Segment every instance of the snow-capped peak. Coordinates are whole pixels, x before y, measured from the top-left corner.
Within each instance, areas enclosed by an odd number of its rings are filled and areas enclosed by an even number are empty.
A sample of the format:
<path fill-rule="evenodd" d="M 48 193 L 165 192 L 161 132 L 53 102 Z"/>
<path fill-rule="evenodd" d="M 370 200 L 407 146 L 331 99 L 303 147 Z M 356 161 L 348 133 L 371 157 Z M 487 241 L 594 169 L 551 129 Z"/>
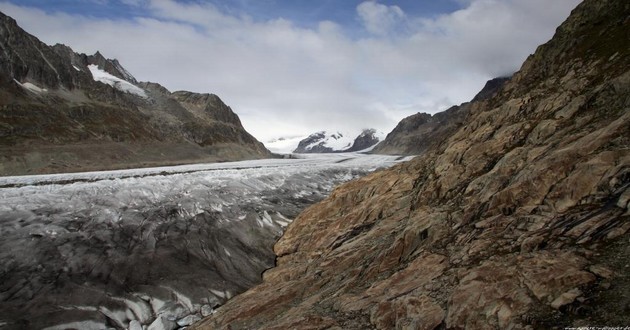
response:
<path fill-rule="evenodd" d="M 353 136 L 349 134 L 345 134 L 341 132 L 335 132 L 329 133 L 326 131 L 322 131 L 311 135 L 309 138 L 313 138 L 313 141 L 305 147 L 306 150 L 310 150 L 318 146 L 329 148 L 333 151 L 342 151 L 351 147 L 354 140 Z"/>
<path fill-rule="evenodd" d="M 348 130 L 340 131 L 321 131 L 305 136 L 290 136 L 273 139 L 265 143 L 266 147 L 273 152 L 278 153 L 333 153 L 348 152 L 367 151 L 385 138 L 386 134 L 375 129 L 364 129 L 352 131 Z"/>

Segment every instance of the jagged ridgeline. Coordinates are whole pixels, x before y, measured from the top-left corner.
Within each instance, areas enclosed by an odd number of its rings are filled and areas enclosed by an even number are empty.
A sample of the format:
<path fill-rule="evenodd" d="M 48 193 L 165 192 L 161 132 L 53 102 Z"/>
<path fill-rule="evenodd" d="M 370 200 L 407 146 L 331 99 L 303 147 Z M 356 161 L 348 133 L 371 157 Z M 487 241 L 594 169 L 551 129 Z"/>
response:
<path fill-rule="evenodd" d="M 493 92 L 450 112 L 457 122 L 444 130 L 437 130 L 439 143 L 424 143 L 421 155 L 414 160 L 340 186 L 326 200 L 303 211 L 276 244 L 277 266 L 263 274 L 263 283 L 226 303 L 215 315 L 202 321 L 195 329 L 235 329 L 256 328 L 297 329 L 491 329 L 560 328 L 572 326 L 627 326 L 630 322 L 630 243 L 630 42 L 630 3 L 625 0 L 584 0 L 557 30 L 552 40 L 538 48 L 513 77 Z M 403 123 L 400 130 L 412 138 L 414 129 L 432 139 L 417 123 Z M 418 118 L 430 125 L 445 118 Z M 402 139 L 391 147 L 405 147 Z"/>
<path fill-rule="evenodd" d="M 12 18 L 0 13 L 0 162 L 0 175 L 9 175 L 110 169 L 118 168 L 260 158 L 270 157 L 269 151 L 243 128 L 237 115 L 215 95 L 186 92 L 171 92 L 157 83 L 139 82 L 116 60 L 108 60 L 98 52 L 93 55 L 78 54 L 65 45 L 48 46 L 20 28 Z"/>

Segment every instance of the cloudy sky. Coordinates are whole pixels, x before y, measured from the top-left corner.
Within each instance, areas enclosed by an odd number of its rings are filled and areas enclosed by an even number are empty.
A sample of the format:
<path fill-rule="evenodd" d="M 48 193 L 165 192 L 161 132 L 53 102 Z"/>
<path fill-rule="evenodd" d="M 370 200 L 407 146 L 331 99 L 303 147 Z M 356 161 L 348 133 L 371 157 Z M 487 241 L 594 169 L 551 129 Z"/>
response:
<path fill-rule="evenodd" d="M 216 93 L 240 116 L 246 129 L 264 143 L 275 137 L 303 135 L 326 129 L 356 130 L 371 127 L 389 132 L 400 119 L 417 112 L 434 113 L 471 99 L 490 78 L 511 74 L 538 45 L 550 39 L 556 28 L 580 1 L 570 0 L 270 0 L 0 0 L 0 11 L 16 19 L 19 25 L 48 44 L 63 43 L 82 53 L 92 54 L 99 50 L 108 58 L 117 58 L 138 80 L 158 82 L 172 91 L 185 90 Z"/>

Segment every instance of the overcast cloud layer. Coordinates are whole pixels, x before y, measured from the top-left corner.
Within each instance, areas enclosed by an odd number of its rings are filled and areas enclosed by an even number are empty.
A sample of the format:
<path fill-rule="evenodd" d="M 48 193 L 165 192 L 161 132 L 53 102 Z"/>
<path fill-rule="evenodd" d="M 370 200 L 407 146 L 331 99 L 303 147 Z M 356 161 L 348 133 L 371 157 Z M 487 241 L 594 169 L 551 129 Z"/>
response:
<path fill-rule="evenodd" d="M 158 82 L 172 91 L 185 90 L 216 93 L 240 116 L 246 129 L 264 143 L 273 137 L 303 135 L 324 129 L 358 129 L 372 127 L 389 132 L 400 119 L 417 112 L 434 113 L 471 99 L 488 79 L 515 72 L 536 46 L 549 40 L 556 28 L 577 4 L 579 0 L 461 0 L 462 10 L 424 18 L 420 13 L 408 13 L 403 6 L 385 5 L 376 1 L 359 3 L 352 21 L 361 23 L 361 31 L 351 30 L 346 22 L 323 21 L 308 29 L 286 17 L 261 21 L 246 15 L 225 13 L 210 4 L 166 0 L 120 0 L 135 6 L 145 14 L 132 18 L 109 19 L 41 10 L 5 2 L 0 2 L 0 11 L 15 18 L 22 27 L 48 44 L 63 43 L 80 52 L 91 54 L 99 50 L 108 58 L 117 58 L 138 80 Z"/>

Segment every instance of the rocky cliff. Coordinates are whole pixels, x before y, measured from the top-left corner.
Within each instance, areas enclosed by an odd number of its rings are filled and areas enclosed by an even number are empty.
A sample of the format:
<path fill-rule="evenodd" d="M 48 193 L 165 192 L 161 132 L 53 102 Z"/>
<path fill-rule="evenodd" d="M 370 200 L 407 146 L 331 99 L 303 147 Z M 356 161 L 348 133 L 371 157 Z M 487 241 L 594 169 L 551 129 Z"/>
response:
<path fill-rule="evenodd" d="M 538 48 L 508 83 L 491 98 L 470 103 L 461 124 L 439 144 L 431 146 L 412 161 L 340 186 L 324 201 L 307 209 L 294 221 L 274 247 L 278 266 L 263 273 L 263 283 L 226 303 L 216 314 L 196 325 L 195 329 L 231 328 L 304 329 L 362 329 L 377 328 L 432 329 L 543 328 L 596 325 L 619 326 L 630 324 L 630 279 L 628 274 L 630 211 L 630 4 L 622 0 L 585 0 L 557 30 L 552 40 Z"/>
<path fill-rule="evenodd" d="M 157 83 L 140 83 L 116 60 L 109 60 L 98 52 L 93 55 L 78 54 L 65 45 L 48 46 L 21 29 L 13 19 L 0 13 L 0 126 L 0 175 L 8 175 L 92 170 L 270 157 L 269 151 L 243 128 L 237 115 L 215 95 L 186 92 L 171 92 Z"/>

